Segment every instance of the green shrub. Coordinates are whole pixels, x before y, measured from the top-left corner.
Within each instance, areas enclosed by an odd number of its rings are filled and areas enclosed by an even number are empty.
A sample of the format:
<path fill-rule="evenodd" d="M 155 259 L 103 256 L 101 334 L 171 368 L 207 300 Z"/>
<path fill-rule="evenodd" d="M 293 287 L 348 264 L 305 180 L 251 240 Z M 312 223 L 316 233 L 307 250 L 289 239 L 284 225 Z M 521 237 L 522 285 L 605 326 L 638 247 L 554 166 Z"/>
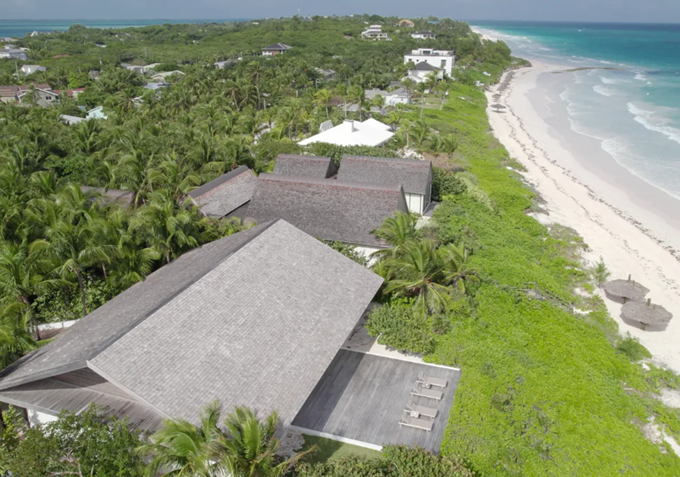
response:
<path fill-rule="evenodd" d="M 367 265 L 369 260 L 361 253 L 357 251 L 355 246 L 350 245 L 343 242 L 335 241 L 331 242 L 321 240 L 335 250 L 359 264 L 363 266 Z"/>
<path fill-rule="evenodd" d="M 604 262 L 602 257 L 600 257 L 599 261 L 591 268 L 590 272 L 594 282 L 599 288 L 607 282 L 611 274 Z"/>
<path fill-rule="evenodd" d="M 436 167 L 433 168 L 432 200 L 441 201 L 444 196 L 453 195 L 457 195 L 463 193 L 466 189 L 465 185 L 458 179 L 456 173 Z"/>
<path fill-rule="evenodd" d="M 59 289 L 43 295 L 38 296 L 33 305 L 36 312 L 39 317 L 40 321 L 45 323 L 75 320 L 82 318 L 83 313 L 82 308 L 81 294 L 76 284 L 66 289 Z M 84 281 L 86 296 L 86 307 L 89 314 L 115 296 L 119 292 L 104 279 L 95 277 L 86 277 Z"/>
<path fill-rule="evenodd" d="M 410 302 L 403 300 L 399 300 L 384 305 L 375 309 L 370 313 L 366 328 L 371 336 L 379 336 L 378 342 L 396 349 L 408 351 L 414 353 L 427 353 L 431 351 L 434 344 L 433 328 L 431 319 L 425 319 L 412 307 Z"/>
<path fill-rule="evenodd" d="M 638 338 L 632 337 L 629 333 L 626 338 L 622 339 L 616 344 L 616 351 L 628 357 L 632 362 L 636 362 L 646 358 L 651 358 L 652 356 L 650 352 L 640 343 Z"/>
<path fill-rule="evenodd" d="M 354 146 L 341 146 L 325 143 L 314 143 L 306 147 L 307 151 L 316 156 L 331 157 L 337 165 L 339 164 L 343 155 L 355 155 L 377 157 L 397 157 L 396 150 L 386 147 Z"/>

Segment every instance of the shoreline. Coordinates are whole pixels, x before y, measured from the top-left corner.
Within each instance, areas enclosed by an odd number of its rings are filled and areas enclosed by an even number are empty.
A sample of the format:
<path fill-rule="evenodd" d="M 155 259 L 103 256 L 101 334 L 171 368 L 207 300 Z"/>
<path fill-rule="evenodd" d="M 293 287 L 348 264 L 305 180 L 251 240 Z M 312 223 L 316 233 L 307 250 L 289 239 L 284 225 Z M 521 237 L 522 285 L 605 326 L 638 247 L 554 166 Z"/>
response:
<path fill-rule="evenodd" d="M 680 285 L 674 277 L 680 277 L 680 248 L 659 236 L 680 237 L 680 221 L 669 215 L 669 211 L 652 210 L 649 205 L 656 205 L 663 192 L 630 173 L 600 148 L 598 140 L 572 131 L 567 116 L 560 114 L 561 103 L 555 99 L 555 88 L 549 85 L 545 75 L 565 77 L 569 75 L 552 75 L 552 71 L 567 70 L 562 66 L 531 62 L 533 66 L 504 72 L 500 82 L 486 93 L 488 101 L 487 112 L 493 133 L 513 157 L 528 170 L 518 174 L 545 200 L 544 213 L 534 215 L 544 224 L 557 223 L 575 229 L 590 248 L 583 257 L 592 264 L 602 257 L 612 274 L 610 279 L 632 277 L 652 290 L 647 296 L 670 311 L 675 317 L 664 331 L 644 331 L 636 324 L 621 319 L 621 304 L 607 298 L 601 290 L 596 291 L 604 300 L 611 315 L 617 321 L 622 337 L 628 333 L 637 338 L 652 353 L 655 361 L 680 372 L 680 294 Z M 644 213 L 656 214 L 654 227 L 635 218 Z M 625 186 L 645 191 L 642 199 L 632 196 Z M 491 104 L 501 104 L 506 108 L 498 113 Z"/>

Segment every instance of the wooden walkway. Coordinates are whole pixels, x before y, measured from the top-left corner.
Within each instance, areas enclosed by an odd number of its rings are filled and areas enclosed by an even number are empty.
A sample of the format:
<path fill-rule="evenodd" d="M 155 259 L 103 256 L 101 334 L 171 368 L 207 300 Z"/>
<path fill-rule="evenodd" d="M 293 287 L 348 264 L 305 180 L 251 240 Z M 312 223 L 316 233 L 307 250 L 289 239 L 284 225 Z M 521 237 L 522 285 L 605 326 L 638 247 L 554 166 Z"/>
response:
<path fill-rule="evenodd" d="M 344 350 L 340 350 L 292 423 L 295 426 L 376 445 L 399 444 L 421 447 L 438 453 L 461 372 L 450 368 L 444 368 Z M 399 426 L 405 405 L 410 401 L 439 410 L 431 432 Z M 450 383 L 443 390 L 442 401 L 410 396 L 410 392 L 420 372 L 432 377 L 445 379 Z"/>

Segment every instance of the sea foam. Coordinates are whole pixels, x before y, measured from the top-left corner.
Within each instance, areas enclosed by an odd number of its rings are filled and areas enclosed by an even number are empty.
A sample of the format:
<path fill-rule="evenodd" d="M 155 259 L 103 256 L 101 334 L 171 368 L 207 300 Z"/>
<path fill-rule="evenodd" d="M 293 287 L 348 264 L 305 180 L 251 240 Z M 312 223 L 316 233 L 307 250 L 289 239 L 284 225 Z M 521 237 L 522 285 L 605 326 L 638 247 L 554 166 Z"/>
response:
<path fill-rule="evenodd" d="M 646 129 L 660 133 L 664 135 L 676 143 L 680 144 L 680 129 L 669 125 L 671 120 L 656 113 L 656 112 L 641 108 L 630 102 L 626 104 L 628 110 L 634 117 L 635 121 L 644 126 Z"/>

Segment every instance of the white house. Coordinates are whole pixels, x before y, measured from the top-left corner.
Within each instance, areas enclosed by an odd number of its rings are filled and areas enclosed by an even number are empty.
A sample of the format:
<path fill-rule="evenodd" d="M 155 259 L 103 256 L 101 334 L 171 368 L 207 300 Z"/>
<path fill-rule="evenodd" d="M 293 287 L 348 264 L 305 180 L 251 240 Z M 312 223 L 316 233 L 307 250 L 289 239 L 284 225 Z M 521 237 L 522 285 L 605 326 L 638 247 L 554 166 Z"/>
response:
<path fill-rule="evenodd" d="M 99 106 L 87 112 L 87 119 L 107 119 L 107 116 L 104 114 L 103 110 L 103 106 Z"/>
<path fill-rule="evenodd" d="M 404 55 L 404 63 L 413 62 L 416 66 L 420 63 L 424 62 L 430 65 L 443 70 L 446 74 L 450 76 L 455 62 L 455 52 L 451 50 L 437 50 L 430 48 L 420 48 Z"/>
<path fill-rule="evenodd" d="M 151 79 L 158 83 L 167 83 L 166 79 L 174 75 L 180 76 L 184 76 L 185 74 L 184 72 L 177 70 L 173 70 L 175 71 L 169 71 L 165 72 L 157 73 L 152 76 L 151 75 Z"/>
<path fill-rule="evenodd" d="M 443 74 L 444 70 L 440 68 L 437 68 L 426 62 L 421 62 L 416 64 L 414 68 L 408 70 L 406 77 L 402 78 L 402 81 L 406 79 L 410 79 L 416 83 L 421 83 L 425 81 L 430 74 L 434 73 L 437 79 L 439 80 L 443 79 Z"/>
<path fill-rule="evenodd" d="M 15 59 L 25 61 L 27 60 L 27 56 L 26 51 L 16 48 L 10 48 L 4 47 L 6 48 L 0 49 L 0 58 L 7 59 Z"/>
<path fill-rule="evenodd" d="M 314 143 L 327 143 L 342 146 L 372 146 L 376 147 L 384 145 L 394 134 L 390 129 L 390 127 L 371 118 L 362 122 L 351 120 L 346 120 L 334 127 L 309 138 L 302 140 L 298 144 L 303 146 Z"/>
<path fill-rule="evenodd" d="M 273 56 L 284 53 L 284 52 L 293 48 L 292 46 L 281 43 L 275 43 L 277 44 L 270 45 L 262 48 L 262 56 Z"/>
<path fill-rule="evenodd" d="M 121 67 L 128 70 L 133 71 L 139 74 L 145 74 L 149 72 L 159 65 L 159 63 L 155 63 L 148 65 L 143 66 L 127 64 L 122 62 Z"/>
<path fill-rule="evenodd" d="M 385 107 L 390 106 L 394 107 L 398 104 L 410 104 L 411 100 L 411 95 L 402 88 L 398 88 L 398 89 L 390 92 L 378 89 L 366 90 L 365 95 L 366 99 L 371 100 L 375 99 L 378 96 L 382 96 L 385 100 Z"/>
<path fill-rule="evenodd" d="M 436 35 L 432 32 L 428 30 L 424 30 L 422 31 L 418 31 L 411 34 L 411 37 L 415 39 L 436 39 Z"/>
<path fill-rule="evenodd" d="M 378 40 L 388 40 L 390 39 L 387 33 L 382 31 L 382 25 L 370 25 L 369 28 L 361 33 L 362 37 L 367 39 Z"/>
<path fill-rule="evenodd" d="M 36 65 L 24 65 L 20 68 L 20 72 L 25 75 L 30 75 L 35 73 L 39 71 L 46 71 L 46 68 L 42 66 Z"/>

